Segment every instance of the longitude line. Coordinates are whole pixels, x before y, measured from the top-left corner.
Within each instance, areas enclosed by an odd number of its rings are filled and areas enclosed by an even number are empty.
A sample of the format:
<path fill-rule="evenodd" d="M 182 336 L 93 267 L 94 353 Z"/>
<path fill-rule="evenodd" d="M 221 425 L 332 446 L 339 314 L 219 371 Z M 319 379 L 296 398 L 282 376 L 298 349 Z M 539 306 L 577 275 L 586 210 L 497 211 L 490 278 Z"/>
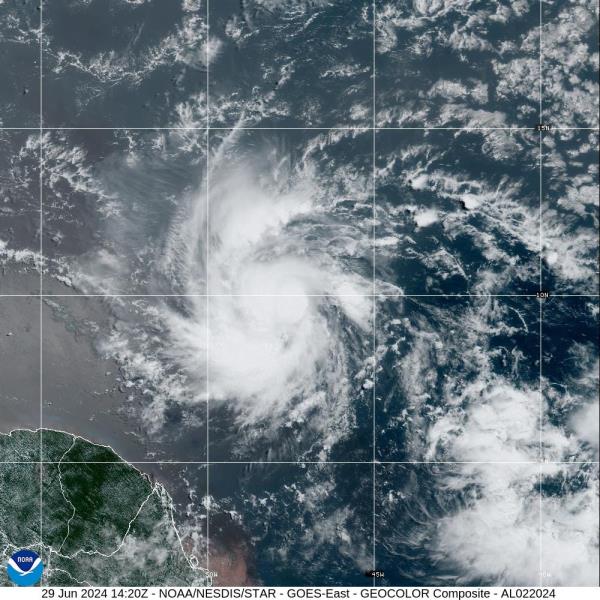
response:
<path fill-rule="evenodd" d="M 373 301 L 372 305 L 373 365 L 372 412 L 372 569 L 377 570 L 376 559 L 376 438 L 376 421 L 377 357 L 376 309 L 377 305 L 376 288 L 376 227 L 377 220 L 376 197 L 376 79 L 376 0 L 373 0 L 372 7 L 372 117 L 373 124 L 372 135 L 372 216 L 373 220 L 372 231 L 372 287 Z M 372 576 L 372 586 L 377 586 L 376 577 Z"/>
<path fill-rule="evenodd" d="M 543 356 L 543 298 L 539 297 L 539 354 L 538 358 L 539 364 L 539 446 L 538 458 L 540 462 L 538 475 L 539 517 L 539 585 L 543 587 L 543 513 L 542 483 L 543 469 L 543 433 L 544 411 L 543 386 L 543 368 L 542 364 Z M 543 132 L 540 128 L 539 135 L 539 291 L 543 291 Z M 543 125 L 543 44 L 542 40 L 543 20 L 543 0 L 539 0 L 539 123 Z"/>
<path fill-rule="evenodd" d="M 206 139 L 206 208 L 205 217 L 206 221 L 205 240 L 206 249 L 205 270 L 205 284 L 207 292 L 205 305 L 206 317 L 206 427 L 206 516 L 206 558 L 207 580 L 212 580 L 208 575 L 210 568 L 210 462 L 210 394 L 209 369 L 210 347 L 209 313 L 210 309 L 209 282 L 210 234 L 210 157 L 210 79 L 210 45 L 209 41 L 210 29 L 210 0 L 206 0 L 206 110 L 206 129 L 205 133 Z"/>
<path fill-rule="evenodd" d="M 40 29 L 39 34 L 39 210 L 40 214 L 39 237 L 39 263 L 40 274 L 39 283 L 40 287 L 39 310 L 39 326 L 40 330 L 39 341 L 39 410 L 40 414 L 39 455 L 40 513 L 40 556 L 44 561 L 43 548 L 43 484 L 44 478 L 43 455 L 43 279 L 44 269 L 43 246 L 43 0 L 38 0 L 40 12 L 39 25 Z M 40 586 L 43 586 L 43 576 L 40 580 Z"/>

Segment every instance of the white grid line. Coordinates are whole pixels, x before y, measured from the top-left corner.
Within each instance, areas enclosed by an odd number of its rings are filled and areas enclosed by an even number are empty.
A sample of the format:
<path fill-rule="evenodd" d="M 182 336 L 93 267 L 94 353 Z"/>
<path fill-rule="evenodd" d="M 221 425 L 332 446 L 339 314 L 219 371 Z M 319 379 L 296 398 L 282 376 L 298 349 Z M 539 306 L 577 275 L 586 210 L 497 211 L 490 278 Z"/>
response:
<path fill-rule="evenodd" d="M 336 293 L 326 294 L 212 294 L 121 294 L 55 294 L 51 293 L 9 294 L 0 294 L 0 298 L 113 298 L 232 298 L 236 297 L 243 298 L 249 297 L 260 298 L 292 298 L 296 297 L 333 298 L 366 298 L 371 297 L 397 299 L 426 298 L 461 298 L 465 299 L 484 298 L 538 298 L 538 292 L 527 294 L 418 294 L 385 293 L 341 294 Z M 551 298 L 599 298 L 600 294 L 596 293 L 589 293 L 585 294 L 551 294 Z"/>
<path fill-rule="evenodd" d="M 537 126 L 525 127 L 471 127 L 467 126 L 457 127 L 437 127 L 433 126 L 413 127 L 350 126 L 346 127 L 341 126 L 319 127 L 263 127 L 241 126 L 219 127 L 209 126 L 208 131 L 236 131 L 240 130 L 259 131 L 356 131 L 363 132 L 375 130 L 380 131 L 477 131 L 538 131 Z M 57 127 L 45 126 L 43 131 L 205 131 L 207 127 L 176 127 L 172 126 L 166 127 Z M 552 126 L 551 131 L 600 131 L 600 127 L 582 127 Z M 0 127 L 0 131 L 39 131 L 38 127 Z"/>
<path fill-rule="evenodd" d="M 120 464 L 172 465 L 200 465 L 204 466 L 215 465 L 257 465 L 261 466 L 278 465 L 307 465 L 316 466 L 339 465 L 372 465 L 374 460 L 356 461 L 346 461 L 330 460 L 324 461 L 298 460 L 279 461 L 227 460 L 223 461 L 163 460 L 148 461 L 140 460 L 131 460 L 120 457 L 120 460 L 106 461 L 65 461 L 35 460 L 8 461 L 4 460 L 0 461 L 0 465 L 9 464 L 30 464 L 38 465 L 71 464 L 75 465 L 98 464 L 105 464 L 109 465 Z M 410 461 L 376 460 L 375 465 L 385 466 L 390 465 L 540 465 L 540 460 L 520 461 Z M 543 465 L 600 465 L 599 461 L 545 461 Z"/>
<path fill-rule="evenodd" d="M 39 327 L 40 331 L 39 338 L 39 401 L 40 431 L 39 436 L 40 440 L 39 459 L 40 511 L 40 556 L 44 561 L 43 514 L 43 483 L 44 479 L 43 456 L 43 338 L 43 276 L 44 272 L 43 245 L 43 224 L 44 220 L 43 205 L 43 133 L 44 129 L 43 124 L 43 2 L 39 1 L 39 8 L 40 12 L 39 23 L 39 118 L 39 193 L 39 217 L 40 221 L 39 228 L 39 254 L 40 266 L 39 283 L 40 287 L 39 308 Z M 44 576 L 43 572 L 39 585 L 43 586 Z"/>
<path fill-rule="evenodd" d="M 372 401 L 372 570 L 376 570 L 377 551 L 376 532 L 376 492 L 377 488 L 376 477 L 376 450 L 377 446 L 376 435 L 376 424 L 377 354 L 377 344 L 376 321 L 377 314 L 376 279 L 377 218 L 376 195 L 376 137 L 377 133 L 376 124 L 376 0 L 373 0 L 372 7 L 372 170 L 372 217 L 373 221 L 372 230 L 372 291 L 373 295 L 372 312 L 372 324 L 373 378 Z M 377 586 L 376 578 L 372 577 L 372 585 Z"/>
<path fill-rule="evenodd" d="M 542 495 L 543 455 L 543 432 L 544 412 L 543 389 L 543 369 L 542 365 L 543 351 L 542 325 L 543 313 L 543 299 L 539 298 L 539 358 L 539 449 L 538 458 L 540 462 L 539 467 L 539 479 L 538 484 L 539 508 L 539 585 L 543 587 L 543 517 L 542 513 L 543 507 Z M 539 290 L 543 292 L 543 189 L 542 185 L 543 177 L 543 133 L 540 129 L 539 134 Z M 542 41 L 543 19 L 543 0 L 539 0 L 539 124 L 543 126 L 543 46 Z"/>
<path fill-rule="evenodd" d="M 210 37 L 210 0 L 206 0 L 206 129 L 205 133 L 206 139 L 206 209 L 205 213 L 206 225 L 205 236 L 206 254 L 205 265 L 207 294 L 209 290 L 210 271 L 209 267 L 210 251 Z M 206 433 L 206 460 L 210 461 L 210 369 L 209 365 L 210 357 L 210 296 L 207 295 L 205 308 L 206 314 Z M 207 574 L 210 570 L 210 468 L 206 468 L 206 566 Z"/>

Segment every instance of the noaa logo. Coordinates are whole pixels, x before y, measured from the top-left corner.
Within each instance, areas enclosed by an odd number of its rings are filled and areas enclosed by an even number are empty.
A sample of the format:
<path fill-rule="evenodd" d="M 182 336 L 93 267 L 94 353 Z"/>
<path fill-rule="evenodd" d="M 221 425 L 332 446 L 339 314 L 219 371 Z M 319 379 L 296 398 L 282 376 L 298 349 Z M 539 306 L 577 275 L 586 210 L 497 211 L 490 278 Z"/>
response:
<path fill-rule="evenodd" d="M 31 586 L 37 584 L 41 578 L 43 570 L 43 564 L 40 558 L 36 552 L 29 550 L 19 550 L 12 555 L 8 561 L 7 566 L 7 573 L 12 582 L 19 586 Z"/>

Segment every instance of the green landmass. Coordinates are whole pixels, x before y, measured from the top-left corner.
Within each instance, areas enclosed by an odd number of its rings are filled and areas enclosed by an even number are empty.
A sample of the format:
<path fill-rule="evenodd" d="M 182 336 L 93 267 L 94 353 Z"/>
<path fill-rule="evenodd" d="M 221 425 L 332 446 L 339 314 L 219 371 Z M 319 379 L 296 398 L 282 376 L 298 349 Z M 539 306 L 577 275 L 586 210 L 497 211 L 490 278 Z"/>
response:
<path fill-rule="evenodd" d="M 175 523 L 173 503 L 164 487 L 123 460 L 109 448 L 93 444 L 81 438 L 62 432 L 43 430 L 43 463 L 40 470 L 40 431 L 16 430 L 8 434 L 0 434 L 0 546 L 4 565 L 13 552 L 22 548 L 29 548 L 41 554 L 45 567 L 43 584 L 51 586 L 193 586 L 206 584 L 205 570 L 197 566 L 197 560 L 185 552 Z M 0 569 L 0 586 L 12 585 L 7 577 L 5 569 Z"/>

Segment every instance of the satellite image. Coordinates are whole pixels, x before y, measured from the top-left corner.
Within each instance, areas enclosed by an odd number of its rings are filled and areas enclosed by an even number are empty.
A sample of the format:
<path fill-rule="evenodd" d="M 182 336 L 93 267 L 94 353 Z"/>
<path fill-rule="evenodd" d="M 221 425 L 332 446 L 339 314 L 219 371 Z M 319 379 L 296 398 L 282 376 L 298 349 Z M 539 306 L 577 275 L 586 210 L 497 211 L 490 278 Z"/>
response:
<path fill-rule="evenodd" d="M 599 586 L 599 37 L 597 0 L 0 0 L 0 586 Z"/>

